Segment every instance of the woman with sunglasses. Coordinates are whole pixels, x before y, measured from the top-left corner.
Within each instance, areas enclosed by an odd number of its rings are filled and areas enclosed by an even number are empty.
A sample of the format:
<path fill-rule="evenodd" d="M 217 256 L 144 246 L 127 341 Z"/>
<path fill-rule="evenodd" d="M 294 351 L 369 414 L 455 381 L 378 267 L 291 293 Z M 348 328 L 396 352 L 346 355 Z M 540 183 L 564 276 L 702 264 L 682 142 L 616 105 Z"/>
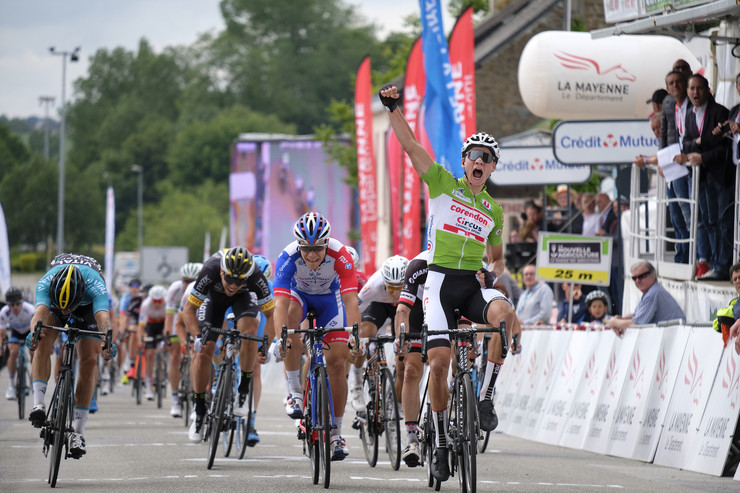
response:
<path fill-rule="evenodd" d="M 12 287 L 6 291 L 5 296 L 6 305 L 0 309 L 0 342 L 8 335 L 8 345 L 9 353 L 7 363 L 8 368 L 9 384 L 5 397 L 9 400 L 15 400 L 16 396 L 15 381 L 16 366 L 19 349 L 19 344 L 23 344 L 27 335 L 30 330 L 30 322 L 34 313 L 34 308 L 32 304 L 24 300 L 22 291 L 18 288 Z"/>
<path fill-rule="evenodd" d="M 621 337 L 626 329 L 634 325 L 654 324 L 671 320 L 686 319 L 684 312 L 670 293 L 661 285 L 657 281 L 657 274 L 654 266 L 649 261 L 640 261 L 632 265 L 630 270 L 632 279 L 636 286 L 643 294 L 633 313 L 624 316 L 618 315 L 613 318 L 607 323 L 607 327 L 611 328 Z"/>
<path fill-rule="evenodd" d="M 417 173 L 429 188 L 428 250 L 429 256 L 424 308 L 429 331 L 428 355 L 430 368 L 429 394 L 436 431 L 437 448 L 431 464 L 432 475 L 439 481 L 445 481 L 450 477 L 448 451 L 446 446 L 448 389 L 447 378 L 451 357 L 449 336 L 434 332 L 456 328 L 455 309 L 459 309 L 461 315 L 475 323 L 498 326 L 502 319 L 508 328 L 514 324 L 514 311 L 508 299 L 492 286 L 505 269 L 503 253 L 503 210 L 486 191 L 486 182 L 497 167 L 500 152 L 497 140 L 485 133 L 472 134 L 463 144 L 461 151 L 461 164 L 465 176 L 457 179 L 432 157 L 418 141 L 398 105 L 401 101 L 397 86 L 390 84 L 380 89 L 380 100 L 389 110 L 389 120 L 394 133 Z M 481 428 L 485 431 L 493 431 L 498 423 L 492 399 L 493 387 L 504 358 L 494 349 L 501 346 L 499 335 L 494 332 L 489 345 L 489 356 L 493 359 L 487 367 L 483 385 L 487 389 L 478 405 Z M 489 259 L 489 270 L 480 268 L 484 254 Z"/>
<path fill-rule="evenodd" d="M 316 327 L 346 327 L 361 322 L 357 291 L 357 276 L 351 255 L 340 241 L 330 237 L 331 228 L 327 219 L 318 212 L 308 212 L 299 218 L 293 229 L 295 240 L 285 247 L 277 259 L 274 285 L 275 299 L 275 328 L 276 338 L 280 338 L 280 330 L 284 324 L 290 329 L 297 329 L 310 311 L 316 313 Z M 323 352 L 326 362 L 335 414 L 335 428 L 331 431 L 332 460 L 341 460 L 350 454 L 341 432 L 348 390 L 345 365 L 349 352 L 348 345 L 349 333 L 341 331 L 327 333 L 323 338 L 326 347 Z M 289 335 L 291 348 L 285 355 L 281 354 L 281 340 L 274 341 L 270 349 L 278 362 L 284 358 L 289 390 L 286 412 L 293 419 L 301 418 L 303 405 L 302 380 L 300 374 L 301 344 L 297 334 Z"/>
<path fill-rule="evenodd" d="M 191 369 L 194 405 L 196 416 L 189 430 L 189 439 L 195 443 L 202 441 L 202 426 L 206 410 L 206 394 L 209 382 L 211 363 L 219 333 L 210 332 L 204 341 L 201 337 L 201 328 L 208 324 L 219 329 L 223 326 L 227 309 L 231 307 L 235 316 L 235 324 L 240 333 L 256 335 L 259 327 L 258 315 L 261 311 L 265 316 L 267 330 L 272 330 L 274 300 L 263 272 L 257 267 L 252 255 L 245 247 L 238 246 L 217 252 L 204 262 L 182 312 L 182 318 L 188 332 L 195 338 L 193 346 L 195 353 Z M 257 342 L 245 339 L 241 345 L 240 356 L 241 378 L 239 388 L 239 408 L 233 412 L 241 416 L 246 398 L 257 354 Z"/>

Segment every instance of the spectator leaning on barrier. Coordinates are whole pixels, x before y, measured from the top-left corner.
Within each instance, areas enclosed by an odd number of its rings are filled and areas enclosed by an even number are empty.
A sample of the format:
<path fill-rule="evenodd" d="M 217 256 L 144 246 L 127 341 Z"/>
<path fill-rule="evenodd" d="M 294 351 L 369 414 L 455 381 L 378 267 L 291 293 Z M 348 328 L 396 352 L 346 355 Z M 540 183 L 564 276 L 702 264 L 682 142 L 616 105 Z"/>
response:
<path fill-rule="evenodd" d="M 521 294 L 516 309 L 516 313 L 521 321 L 522 325 L 537 325 L 548 324 L 552 314 L 553 301 L 554 297 L 553 291 L 546 283 L 538 281 L 536 277 L 536 266 L 531 264 L 523 267 L 523 281 L 525 289 Z"/>
<path fill-rule="evenodd" d="M 612 328 L 620 337 L 629 326 L 636 325 L 655 324 L 661 322 L 680 319 L 685 321 L 685 314 L 671 294 L 657 282 L 657 274 L 653 265 L 646 261 L 640 261 L 633 265 L 630 270 L 632 279 L 643 295 L 633 314 L 615 316 L 607 323 L 607 327 Z"/>
<path fill-rule="evenodd" d="M 722 334 L 723 341 L 725 348 L 730 336 L 730 329 L 736 321 L 740 319 L 740 304 L 737 303 L 738 298 L 737 296 L 729 302 L 729 306 L 719 309 L 713 322 L 714 329 Z M 740 295 L 740 263 L 736 263 L 730 267 L 729 273 L 731 281 L 737 293 Z"/>

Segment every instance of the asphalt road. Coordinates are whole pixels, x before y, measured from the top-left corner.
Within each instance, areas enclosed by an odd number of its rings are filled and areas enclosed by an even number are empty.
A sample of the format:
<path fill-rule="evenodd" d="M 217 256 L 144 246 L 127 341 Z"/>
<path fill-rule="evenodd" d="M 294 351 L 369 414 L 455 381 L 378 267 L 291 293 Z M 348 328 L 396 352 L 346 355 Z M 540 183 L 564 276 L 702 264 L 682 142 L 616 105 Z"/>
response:
<path fill-rule="evenodd" d="M 158 410 L 153 401 L 137 406 L 131 397 L 129 387 L 118 384 L 113 394 L 99 399 L 100 411 L 89 418 L 86 432 L 87 454 L 80 460 L 62 460 L 57 489 L 72 491 L 128 492 L 133 491 L 179 492 L 186 491 L 320 491 L 322 486 L 311 484 L 310 462 L 302 453 L 293 422 L 285 416 L 282 403 L 283 391 L 280 368 L 272 364 L 264 373 L 265 388 L 257 422 L 262 442 L 247 451 L 244 461 L 218 455 L 212 471 L 206 468 L 207 446 L 190 444 L 183 420 L 169 417 L 169 405 Z M 479 477 L 478 491 L 547 492 L 594 491 L 669 491 L 673 493 L 696 491 L 740 491 L 740 484 L 729 478 L 719 478 L 628 460 L 536 443 L 496 433 L 487 452 L 478 458 Z M 47 491 L 48 460 L 43 456 L 37 430 L 26 420 L 18 420 L 15 402 L 2 400 L 0 404 L 0 492 Z M 332 463 L 331 490 L 360 492 L 427 491 L 425 469 L 402 467 L 394 472 L 381 448 L 378 465 L 371 469 L 365 460 L 358 435 L 351 427 L 353 412 L 348 405 L 343 429 L 350 448 L 350 458 Z M 453 478 L 442 486 L 442 491 L 459 491 L 457 479 Z M 0 374 L 0 396 L 5 394 L 7 371 Z"/>

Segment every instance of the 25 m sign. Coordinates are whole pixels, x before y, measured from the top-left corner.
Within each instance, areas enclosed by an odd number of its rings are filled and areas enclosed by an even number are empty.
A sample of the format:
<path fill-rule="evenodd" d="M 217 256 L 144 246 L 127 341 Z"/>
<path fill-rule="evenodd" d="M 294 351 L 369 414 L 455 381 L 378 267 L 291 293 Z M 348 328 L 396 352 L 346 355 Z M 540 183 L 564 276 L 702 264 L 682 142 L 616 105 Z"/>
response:
<path fill-rule="evenodd" d="M 567 282 L 592 285 L 608 286 L 610 282 L 612 247 L 612 239 L 608 237 L 586 237 L 579 235 L 540 232 L 537 256 L 537 277 L 552 282 Z"/>

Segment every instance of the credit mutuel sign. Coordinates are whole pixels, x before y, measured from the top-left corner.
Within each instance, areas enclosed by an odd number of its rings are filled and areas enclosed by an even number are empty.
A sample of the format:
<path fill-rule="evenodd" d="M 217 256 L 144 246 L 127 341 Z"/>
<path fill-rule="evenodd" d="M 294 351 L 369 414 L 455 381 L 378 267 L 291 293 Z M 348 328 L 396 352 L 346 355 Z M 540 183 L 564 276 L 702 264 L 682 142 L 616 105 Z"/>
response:
<path fill-rule="evenodd" d="M 556 126 L 553 132 L 553 154 L 558 161 L 565 164 L 590 164 L 617 165 L 631 163 L 637 155 L 651 155 L 657 152 L 659 142 L 652 131 L 648 121 L 644 120 L 588 121 L 563 121 Z"/>

